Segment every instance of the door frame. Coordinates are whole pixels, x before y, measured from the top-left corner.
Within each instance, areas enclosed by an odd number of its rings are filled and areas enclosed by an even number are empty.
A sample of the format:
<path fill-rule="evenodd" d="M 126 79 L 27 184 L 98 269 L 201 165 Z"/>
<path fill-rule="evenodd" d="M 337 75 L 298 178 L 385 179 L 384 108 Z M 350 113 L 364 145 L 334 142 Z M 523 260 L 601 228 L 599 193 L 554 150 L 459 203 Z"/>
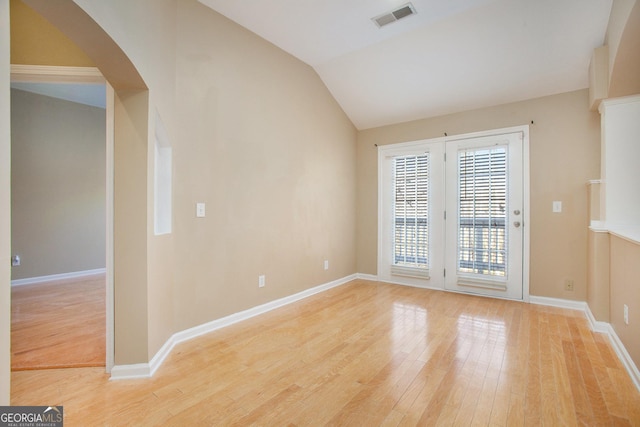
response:
<path fill-rule="evenodd" d="M 106 351 L 105 364 L 106 372 L 109 373 L 114 365 L 115 346 L 114 341 L 114 194 L 114 102 L 115 93 L 113 88 L 96 67 L 76 67 L 29 65 L 19 65 L 11 64 L 11 82 L 70 83 L 100 83 L 105 84 L 106 96 L 106 118 L 105 122 L 106 130 L 105 152 L 106 156 L 106 175 L 105 179 L 106 191 L 106 227 L 105 252 L 106 286 L 105 307 L 106 329 Z"/>
<path fill-rule="evenodd" d="M 446 145 L 448 141 L 457 141 L 463 139 L 470 139 L 522 132 L 522 166 L 523 182 L 522 195 L 523 199 L 522 210 L 522 255 L 523 259 L 522 270 L 522 302 L 530 302 L 529 287 L 530 257 L 530 194 L 529 125 L 516 126 L 447 136 L 378 146 L 378 241 L 377 262 L 379 279 L 396 284 L 457 292 L 445 289 L 444 280 L 439 284 L 430 283 L 423 280 L 398 276 L 391 278 L 386 276 L 380 277 L 381 261 L 384 257 L 383 251 L 388 250 L 383 245 L 383 235 L 385 228 L 383 222 L 385 209 L 383 197 L 386 183 L 382 168 L 385 158 L 389 152 L 406 149 L 407 151 L 414 150 L 418 147 L 435 143 L 443 143 L 446 152 Z"/>

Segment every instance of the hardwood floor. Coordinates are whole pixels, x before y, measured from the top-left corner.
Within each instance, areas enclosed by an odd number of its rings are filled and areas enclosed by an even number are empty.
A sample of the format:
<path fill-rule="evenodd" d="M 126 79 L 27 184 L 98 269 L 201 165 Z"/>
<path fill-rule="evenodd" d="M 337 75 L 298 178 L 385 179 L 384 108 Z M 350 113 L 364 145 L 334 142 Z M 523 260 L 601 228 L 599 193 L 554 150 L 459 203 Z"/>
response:
<path fill-rule="evenodd" d="M 12 370 L 39 369 L 70 367 L 105 366 L 105 275 L 94 275 L 81 278 L 62 281 L 12 287 L 12 317 L 11 334 L 12 356 Z"/>
<path fill-rule="evenodd" d="M 604 335 L 591 333 L 581 312 L 358 280 L 277 310 L 178 345 L 151 380 L 110 381 L 102 369 L 92 368 L 13 372 L 12 377 L 12 405 L 64 405 L 65 426 L 112 425 L 224 426 L 229 425 L 361 426 L 470 425 L 493 426 L 547 425 L 640 425 L 640 396 Z"/>

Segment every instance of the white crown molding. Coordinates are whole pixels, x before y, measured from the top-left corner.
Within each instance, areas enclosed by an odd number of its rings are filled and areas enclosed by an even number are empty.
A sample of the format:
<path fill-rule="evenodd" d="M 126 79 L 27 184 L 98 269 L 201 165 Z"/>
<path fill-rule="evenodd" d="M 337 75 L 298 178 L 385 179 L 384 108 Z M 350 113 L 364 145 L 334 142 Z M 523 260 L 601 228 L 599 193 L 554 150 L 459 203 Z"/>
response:
<path fill-rule="evenodd" d="M 97 67 L 78 67 L 56 66 L 27 65 L 11 64 L 11 82 L 40 82 L 63 83 L 104 83 L 105 79 Z"/>

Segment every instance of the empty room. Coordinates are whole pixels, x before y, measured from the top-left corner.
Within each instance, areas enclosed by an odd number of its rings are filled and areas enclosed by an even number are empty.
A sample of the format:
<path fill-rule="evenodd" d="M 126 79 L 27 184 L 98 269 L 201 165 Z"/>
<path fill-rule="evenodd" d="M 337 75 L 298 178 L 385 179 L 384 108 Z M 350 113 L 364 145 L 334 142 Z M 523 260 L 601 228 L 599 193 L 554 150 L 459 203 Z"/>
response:
<path fill-rule="evenodd" d="M 636 0 L 572 0 L 527 2 L 507 0 L 320 1 L 120 0 L 0 0 L 0 314 L 0 405 L 9 408 L 35 406 L 61 414 L 66 425 L 342 425 L 346 426 L 475 425 L 640 425 L 640 181 L 636 160 L 640 153 L 640 3 Z M 104 184 L 99 193 L 82 193 L 74 203 L 100 202 L 91 237 L 77 233 L 86 219 L 63 215 L 70 228 L 55 230 L 78 247 L 73 263 L 53 270 L 31 268 L 67 251 L 43 231 L 56 204 L 34 207 L 45 195 L 58 201 L 63 188 L 89 184 L 89 176 Z M 21 107 L 26 101 L 41 108 L 52 103 L 57 118 L 69 107 L 84 125 L 98 115 L 97 155 L 82 156 L 90 141 L 85 133 L 74 148 L 68 138 L 45 133 L 36 143 L 15 136 L 32 133 L 36 117 Z M 42 304 L 15 305 L 21 292 L 34 284 L 61 294 L 60 276 L 73 278 L 70 303 L 56 299 L 53 312 L 42 320 L 53 332 L 15 326 L 18 319 L 33 317 Z M 92 108 L 17 88 L 16 83 L 100 85 L 105 105 Z M 44 351 L 44 363 L 20 369 L 14 365 L 24 341 Z M 45 191 L 23 186 L 46 168 L 54 169 Z M 57 363 L 53 357 L 99 353 L 100 362 Z M 87 173 L 53 184 L 74 167 Z M 74 159 L 73 167 L 49 162 L 65 155 Z M 72 118 L 60 118 L 61 128 L 71 131 Z M 72 333 L 96 323 L 87 337 Z M 101 283 L 89 284 L 97 272 Z"/>

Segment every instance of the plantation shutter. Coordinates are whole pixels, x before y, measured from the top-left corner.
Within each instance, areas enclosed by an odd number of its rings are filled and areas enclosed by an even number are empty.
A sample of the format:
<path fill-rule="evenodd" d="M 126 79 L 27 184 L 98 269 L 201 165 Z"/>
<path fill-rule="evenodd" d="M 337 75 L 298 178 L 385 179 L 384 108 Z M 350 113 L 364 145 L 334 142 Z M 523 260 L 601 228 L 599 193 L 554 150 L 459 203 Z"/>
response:
<path fill-rule="evenodd" d="M 473 150 L 463 150 L 458 153 L 459 182 L 458 195 L 458 274 L 482 275 L 487 279 L 506 279 L 508 229 L 506 225 L 508 208 L 507 169 L 507 147 L 499 147 Z"/>
<path fill-rule="evenodd" d="M 393 264 L 391 268 L 391 274 L 425 278 L 429 276 L 429 153 L 417 155 L 399 156 L 394 158 L 394 196 L 393 221 L 394 225 L 393 248 Z"/>

